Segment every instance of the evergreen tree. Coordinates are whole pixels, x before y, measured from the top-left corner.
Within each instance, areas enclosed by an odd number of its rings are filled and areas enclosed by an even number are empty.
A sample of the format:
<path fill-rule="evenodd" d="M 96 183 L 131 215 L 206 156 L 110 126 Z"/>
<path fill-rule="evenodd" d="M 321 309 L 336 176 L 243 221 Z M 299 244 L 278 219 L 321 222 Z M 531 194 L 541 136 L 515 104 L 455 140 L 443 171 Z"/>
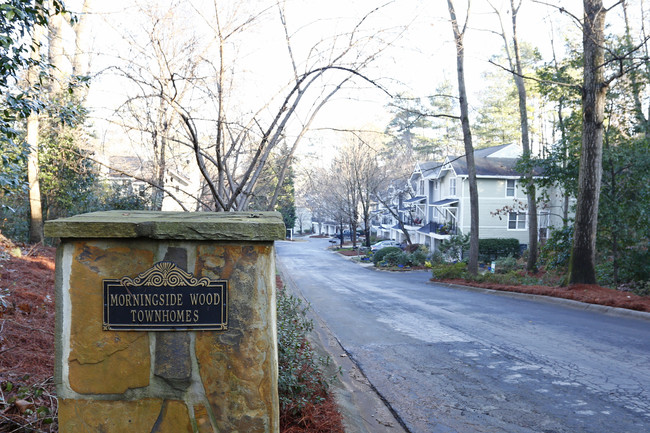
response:
<path fill-rule="evenodd" d="M 426 136 L 424 132 L 430 129 L 432 125 L 429 114 L 431 110 L 429 107 L 425 106 L 420 98 L 414 98 L 403 96 L 397 96 L 391 106 L 391 111 L 394 115 L 386 127 L 386 133 L 390 138 L 387 149 L 393 157 L 403 160 L 405 164 L 411 166 L 418 158 L 425 158 L 436 150 L 431 139 Z"/>

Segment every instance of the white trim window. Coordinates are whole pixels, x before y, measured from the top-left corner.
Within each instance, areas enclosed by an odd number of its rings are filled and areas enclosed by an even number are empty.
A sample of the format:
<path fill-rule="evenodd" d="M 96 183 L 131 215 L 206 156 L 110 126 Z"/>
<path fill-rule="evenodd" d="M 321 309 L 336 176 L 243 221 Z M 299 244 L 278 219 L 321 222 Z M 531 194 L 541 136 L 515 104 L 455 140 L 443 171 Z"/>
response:
<path fill-rule="evenodd" d="M 505 196 L 508 197 L 515 197 L 516 195 L 516 180 L 512 179 L 508 179 L 507 181 L 506 179 Z"/>
<path fill-rule="evenodd" d="M 455 178 L 450 178 L 449 183 L 449 195 L 452 196 L 456 196 L 457 194 L 457 179 Z"/>
<path fill-rule="evenodd" d="M 509 212 L 508 217 L 508 230 L 525 230 L 527 221 L 527 214 L 519 212 Z"/>

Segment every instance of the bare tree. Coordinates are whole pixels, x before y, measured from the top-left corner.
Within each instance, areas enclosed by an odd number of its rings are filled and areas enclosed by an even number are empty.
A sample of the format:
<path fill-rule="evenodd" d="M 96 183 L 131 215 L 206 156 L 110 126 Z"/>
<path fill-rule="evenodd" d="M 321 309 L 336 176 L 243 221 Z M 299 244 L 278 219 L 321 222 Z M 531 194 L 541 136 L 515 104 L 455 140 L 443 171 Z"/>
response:
<path fill-rule="evenodd" d="M 385 5 L 377 6 L 344 30 L 326 34 L 307 46 L 303 29 L 315 23 L 293 25 L 282 0 L 271 0 L 266 2 L 213 2 L 209 8 L 195 6 L 192 2 L 183 2 L 184 8 L 167 7 L 164 13 L 151 13 L 151 25 L 147 35 L 125 35 L 135 55 L 122 59 L 125 65 L 115 68 L 128 82 L 130 97 L 119 109 L 120 121 L 128 131 L 134 142 L 150 143 L 149 148 L 155 150 L 153 160 L 155 173 L 148 182 L 159 191 L 166 190 L 164 174 L 166 166 L 184 149 L 191 157 L 194 172 L 200 175 L 202 187 L 195 199 L 199 209 L 220 211 L 243 210 L 255 205 L 256 189 L 263 180 L 266 166 L 279 154 L 281 144 L 287 145 L 277 170 L 277 188 L 268 194 L 267 209 L 274 210 L 292 158 L 319 113 L 335 96 L 364 86 L 384 90 L 364 72 L 394 39 L 400 37 L 401 28 L 379 30 L 372 26 L 373 19 Z M 259 44 L 255 37 L 258 28 L 264 28 L 264 37 L 285 46 L 286 56 L 276 56 L 271 64 L 250 64 L 251 41 L 258 51 Z M 268 77 L 269 85 L 251 84 L 247 77 Z M 191 26 L 177 33 L 168 29 L 184 24 Z M 288 64 L 289 72 L 283 79 L 272 73 L 285 70 Z M 154 1 L 149 10 L 156 10 Z M 181 3 L 171 0 L 173 6 Z"/>
<path fill-rule="evenodd" d="M 296 210 L 296 214 L 299 230 L 301 234 L 303 234 L 310 231 L 311 227 L 312 226 L 306 227 L 306 224 L 310 223 L 311 219 L 311 214 L 308 208 L 304 207 L 298 207 Z"/>
<path fill-rule="evenodd" d="M 409 233 L 404 221 L 404 214 L 399 211 L 404 199 L 408 194 L 408 183 L 403 181 L 404 177 L 402 178 L 389 181 L 389 186 L 381 191 L 377 191 L 375 198 L 390 215 L 397 221 L 397 225 L 404 236 L 405 240 L 408 245 L 412 245 L 412 241 Z"/>
<path fill-rule="evenodd" d="M 358 137 L 358 142 L 357 147 L 359 160 L 358 161 L 356 175 L 356 182 L 359 193 L 361 216 L 365 237 L 365 246 L 370 248 L 370 237 L 371 239 L 370 226 L 372 204 L 376 199 L 378 193 L 386 187 L 387 181 L 391 173 L 390 169 L 384 164 L 382 164 L 379 158 L 379 145 L 376 137 L 363 135 Z"/>
<path fill-rule="evenodd" d="M 531 162 L 531 152 L 527 106 L 527 97 L 517 31 L 517 16 L 523 0 L 520 0 L 515 6 L 515 0 L 510 0 L 512 29 L 512 47 L 514 55 L 514 60 L 510 52 L 510 45 L 498 9 L 492 6 L 499 17 L 501 28 L 501 35 L 504 41 L 504 47 L 512 75 L 516 85 L 518 94 L 521 132 L 522 157 L 527 168 L 525 175 L 528 210 L 528 234 L 529 240 L 528 249 L 527 270 L 535 272 L 537 268 L 538 248 L 538 223 L 536 189 L 533 179 L 533 168 Z"/>
<path fill-rule="evenodd" d="M 48 24 L 48 60 L 52 68 L 50 74 L 50 95 L 58 95 L 61 91 L 67 78 L 66 69 L 64 65 L 65 56 L 63 32 L 65 21 L 61 13 L 51 17 Z M 50 9 L 53 7 L 50 3 Z"/>
<path fill-rule="evenodd" d="M 189 23 L 181 23 L 182 17 L 175 8 L 166 9 L 152 5 L 140 8 L 140 12 L 145 18 L 142 25 L 143 37 L 136 35 L 126 35 L 131 41 L 131 56 L 125 59 L 124 65 L 116 67 L 117 73 L 127 80 L 127 84 L 131 89 L 130 96 L 117 110 L 121 125 L 136 146 L 141 145 L 146 149 L 143 157 L 147 171 L 144 177 L 153 188 L 151 200 L 154 209 L 161 210 L 165 193 L 171 196 L 166 189 L 167 174 L 170 170 L 178 172 L 184 171 L 174 165 L 184 160 L 180 155 L 183 149 L 188 156 L 186 146 L 177 143 L 182 140 L 182 127 L 181 118 L 173 105 L 179 100 L 183 100 L 188 92 L 193 90 L 192 84 L 197 78 L 201 53 L 196 36 L 190 32 Z M 81 68 L 83 61 L 77 58 Z"/>
<path fill-rule="evenodd" d="M 89 72 L 89 58 L 91 37 L 88 32 L 89 21 L 88 17 L 93 0 L 83 0 L 80 11 L 73 14 L 75 18 L 71 20 L 71 13 L 52 13 L 49 20 L 47 37 L 48 41 L 48 58 L 51 69 L 50 73 L 49 92 L 51 97 L 58 98 L 63 91 L 72 90 L 80 101 L 84 100 L 87 93 L 88 86 L 80 85 L 82 81 L 86 79 Z M 49 0 L 50 11 L 55 11 L 54 0 Z M 71 29 L 72 39 L 64 35 Z M 70 39 L 68 44 L 66 39 Z"/>
<path fill-rule="evenodd" d="M 460 110 L 460 118 L 462 127 L 468 173 L 470 201 L 470 243 L 468 269 L 469 273 L 475 275 L 478 273 L 478 256 L 479 222 L 478 193 L 472 138 L 469 120 L 469 111 L 468 106 L 464 72 L 464 38 L 469 18 L 471 1 L 468 1 L 467 17 L 462 29 L 462 31 L 459 25 L 453 1 L 447 0 L 448 6 L 456 47 L 457 73 Z"/>
<path fill-rule="evenodd" d="M 260 15 L 246 17 L 227 24 L 223 22 L 220 10 L 216 2 L 214 8 L 214 19 L 210 21 L 216 38 L 219 55 L 213 66 L 215 85 L 206 87 L 207 98 L 215 105 L 216 111 L 215 121 L 210 124 L 204 121 L 189 107 L 180 102 L 175 105 L 183 120 L 189 145 L 193 148 L 197 164 L 208 188 L 215 210 L 242 210 L 247 208 L 264 168 L 273 152 L 281 142 L 287 140 L 291 135 L 289 150 L 279 173 L 278 186 L 281 186 L 291 158 L 318 113 L 333 96 L 346 87 L 358 85 L 359 80 L 378 87 L 376 83 L 360 72 L 375 59 L 382 47 L 367 54 L 360 47 L 379 35 L 364 32 L 363 24 L 378 8 L 368 13 L 346 34 L 337 35 L 333 41 L 321 41 L 310 50 L 309 57 L 300 61 L 295 56 L 289 26 L 282 6 L 278 2 L 277 7 L 293 74 L 292 79 L 285 88 L 278 93 L 276 99 L 264 103 L 262 107 L 246 118 L 227 108 L 229 99 L 226 86 L 232 78 L 225 47 L 252 22 L 260 19 Z M 269 203 L 270 208 L 275 207 L 278 191 L 275 191 Z"/>
<path fill-rule="evenodd" d="M 75 48 L 71 63 L 73 76 L 87 76 L 90 68 L 90 46 L 91 38 L 88 17 L 94 0 L 83 0 L 81 11 L 77 15 L 77 24 L 73 27 L 75 35 Z M 87 94 L 87 87 L 83 86 L 79 89 L 83 100 Z"/>
<path fill-rule="evenodd" d="M 349 145 L 344 147 L 339 154 L 333 161 L 330 171 L 333 175 L 331 180 L 339 187 L 335 189 L 341 194 L 339 200 L 343 212 L 346 218 L 346 222 L 349 228 L 350 236 L 353 247 L 356 247 L 356 233 L 359 220 L 359 215 L 360 193 L 358 186 L 360 155 L 358 148 L 353 142 Z"/>
<path fill-rule="evenodd" d="M 332 176 L 332 170 L 338 170 L 338 162 L 333 161 L 330 167 L 325 168 L 321 167 L 314 168 L 310 173 L 309 188 L 311 192 L 311 205 L 312 211 L 321 222 L 325 222 L 330 221 L 336 224 L 340 236 L 339 243 L 342 248 L 344 241 L 344 228 L 349 222 L 350 209 L 344 182 L 340 182 L 337 176 Z"/>
<path fill-rule="evenodd" d="M 379 134 L 354 132 L 347 143 L 340 150 L 335 160 L 335 165 L 331 170 L 331 177 L 346 191 L 347 209 L 352 244 L 356 247 L 356 235 L 358 224 L 362 223 L 366 239 L 366 246 L 370 247 L 370 231 L 371 205 L 376 199 L 377 195 L 383 192 L 394 169 L 380 166 L 379 156 L 382 144 L 378 140 Z"/>

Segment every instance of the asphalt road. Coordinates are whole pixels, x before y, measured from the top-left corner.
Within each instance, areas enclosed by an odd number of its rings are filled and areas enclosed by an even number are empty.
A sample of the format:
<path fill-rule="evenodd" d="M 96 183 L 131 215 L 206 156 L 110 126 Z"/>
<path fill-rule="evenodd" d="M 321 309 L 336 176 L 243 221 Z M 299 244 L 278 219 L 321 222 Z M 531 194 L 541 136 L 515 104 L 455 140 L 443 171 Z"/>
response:
<path fill-rule="evenodd" d="M 310 239 L 304 242 L 276 242 L 278 264 L 283 273 L 310 303 L 314 311 L 333 333 L 350 356 L 411 432 L 570 433 L 589 432 L 650 433 L 650 321 L 606 314 L 553 303 L 459 289 L 430 283 L 428 272 L 391 273 L 365 268 L 327 250 L 328 242 L 324 239 Z"/>

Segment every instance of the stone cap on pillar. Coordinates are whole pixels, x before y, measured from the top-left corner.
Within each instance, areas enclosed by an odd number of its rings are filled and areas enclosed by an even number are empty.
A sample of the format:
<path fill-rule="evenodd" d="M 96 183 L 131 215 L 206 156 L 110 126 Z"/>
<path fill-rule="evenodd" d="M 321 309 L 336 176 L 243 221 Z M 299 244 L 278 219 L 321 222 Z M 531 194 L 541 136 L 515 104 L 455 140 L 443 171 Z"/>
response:
<path fill-rule="evenodd" d="M 286 234 L 282 216 L 277 212 L 173 212 L 151 211 L 120 211 L 116 210 L 88 213 L 45 222 L 45 236 L 63 238 L 142 238 L 166 240 L 206 240 L 271 241 L 285 239 Z"/>

